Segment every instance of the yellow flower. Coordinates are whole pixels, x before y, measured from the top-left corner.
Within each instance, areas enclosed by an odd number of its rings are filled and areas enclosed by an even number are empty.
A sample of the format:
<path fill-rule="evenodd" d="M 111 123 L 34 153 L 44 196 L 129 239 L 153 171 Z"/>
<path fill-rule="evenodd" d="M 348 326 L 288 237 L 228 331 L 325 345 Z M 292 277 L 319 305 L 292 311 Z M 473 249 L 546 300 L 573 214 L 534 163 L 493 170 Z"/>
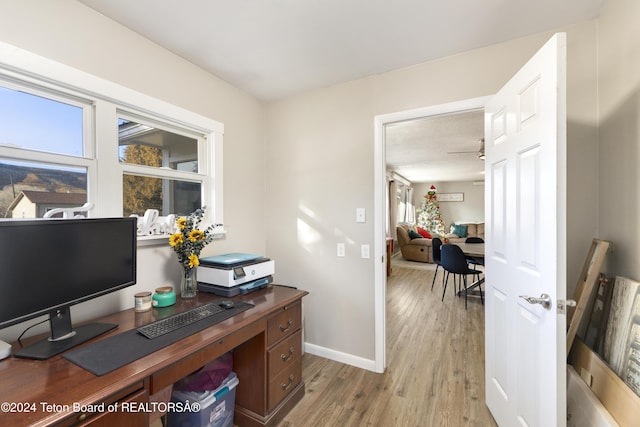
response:
<path fill-rule="evenodd" d="M 189 240 L 194 243 L 199 240 L 203 240 L 205 237 L 203 232 L 197 229 L 193 229 L 189 234 Z"/>
<path fill-rule="evenodd" d="M 199 261 L 198 256 L 192 253 L 192 254 L 189 255 L 189 267 L 192 268 L 196 267 L 199 265 Z"/>
<path fill-rule="evenodd" d="M 176 233 L 172 235 L 171 235 L 169 239 L 169 243 L 171 247 L 175 247 L 180 245 L 184 242 L 183 235 L 180 233 Z"/>
<path fill-rule="evenodd" d="M 187 218 L 183 217 L 181 217 L 176 221 L 177 225 L 181 230 L 185 228 L 187 224 Z"/>

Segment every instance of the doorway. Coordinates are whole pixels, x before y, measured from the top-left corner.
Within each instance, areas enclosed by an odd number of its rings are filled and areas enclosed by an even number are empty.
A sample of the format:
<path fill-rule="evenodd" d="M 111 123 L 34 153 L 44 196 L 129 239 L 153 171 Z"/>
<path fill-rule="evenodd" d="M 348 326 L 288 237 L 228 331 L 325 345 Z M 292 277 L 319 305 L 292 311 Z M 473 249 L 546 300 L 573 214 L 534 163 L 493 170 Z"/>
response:
<path fill-rule="evenodd" d="M 374 120 L 374 173 L 375 177 L 374 192 L 374 199 L 375 209 L 374 216 L 375 238 L 375 256 L 382 262 L 376 263 L 374 291 L 375 329 L 375 371 L 382 373 L 386 367 L 386 262 L 385 258 L 386 248 L 387 211 L 386 204 L 386 153 L 385 130 L 386 126 L 394 123 L 428 117 L 474 110 L 483 109 L 486 103 L 490 97 L 480 97 L 461 101 L 410 110 L 376 116 Z"/>

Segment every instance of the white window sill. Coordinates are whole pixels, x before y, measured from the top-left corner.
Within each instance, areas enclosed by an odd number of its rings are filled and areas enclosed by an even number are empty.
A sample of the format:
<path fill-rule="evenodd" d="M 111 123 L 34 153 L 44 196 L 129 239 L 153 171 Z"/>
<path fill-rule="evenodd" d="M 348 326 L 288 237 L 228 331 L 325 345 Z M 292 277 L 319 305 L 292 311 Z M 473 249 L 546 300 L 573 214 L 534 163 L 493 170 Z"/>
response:
<path fill-rule="evenodd" d="M 156 246 L 165 245 L 169 246 L 169 234 L 164 234 L 160 235 L 138 236 L 137 239 L 137 247 Z M 223 239 L 226 235 L 226 230 L 217 232 L 214 236 L 214 240 Z"/>

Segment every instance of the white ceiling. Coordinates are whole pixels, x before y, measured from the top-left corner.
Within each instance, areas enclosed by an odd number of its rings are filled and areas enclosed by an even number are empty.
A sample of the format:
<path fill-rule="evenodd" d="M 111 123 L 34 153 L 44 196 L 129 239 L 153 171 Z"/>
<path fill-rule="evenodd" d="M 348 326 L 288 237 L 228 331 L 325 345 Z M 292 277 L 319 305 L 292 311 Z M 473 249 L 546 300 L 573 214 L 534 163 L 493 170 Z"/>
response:
<path fill-rule="evenodd" d="M 328 86 L 416 64 L 516 38 L 595 18 L 604 0 L 275 0 L 77 0 L 263 101 L 274 101 L 309 90 Z M 460 151 L 441 139 L 437 146 L 429 148 L 429 159 L 434 159 L 438 147 L 451 151 Z M 472 147 L 480 136 L 475 131 L 463 137 Z M 388 157 L 397 159 L 397 163 L 407 163 L 408 158 L 388 150 Z M 411 142 L 412 159 L 420 162 L 420 150 L 416 150 L 416 142 Z M 442 181 L 449 180 L 440 175 L 433 175 L 426 180 Z"/>
<path fill-rule="evenodd" d="M 434 116 L 390 124 L 385 127 L 386 158 L 387 170 L 395 172 L 413 183 L 427 183 L 461 181 L 475 181 L 484 180 L 484 162 L 479 158 L 480 140 L 484 134 L 484 114 L 482 110 L 478 110 L 451 114 Z"/>

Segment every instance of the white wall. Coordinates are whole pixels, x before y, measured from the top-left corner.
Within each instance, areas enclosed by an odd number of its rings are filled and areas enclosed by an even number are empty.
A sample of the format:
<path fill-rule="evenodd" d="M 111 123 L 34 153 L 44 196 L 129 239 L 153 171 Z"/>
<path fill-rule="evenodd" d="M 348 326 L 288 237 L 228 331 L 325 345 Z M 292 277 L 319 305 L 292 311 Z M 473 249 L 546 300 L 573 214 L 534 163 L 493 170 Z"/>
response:
<path fill-rule="evenodd" d="M 600 158 L 600 177 L 599 188 L 593 190 L 594 194 L 599 194 L 600 218 L 599 222 L 603 238 L 613 242 L 614 250 L 608 253 L 607 275 L 612 276 L 625 276 L 636 280 L 640 279 L 640 174 L 639 170 L 640 154 L 640 2 L 633 0 L 608 0 L 603 8 L 598 24 L 599 73 L 598 77 L 600 120 L 599 154 Z"/>
<path fill-rule="evenodd" d="M 416 209 L 420 209 L 424 199 L 424 195 L 428 192 L 431 185 L 435 185 L 437 190 L 437 194 L 446 193 L 463 193 L 463 202 L 451 202 L 439 201 L 438 203 L 443 221 L 447 230 L 452 223 L 461 221 L 478 222 L 484 222 L 484 184 L 478 186 L 472 182 L 465 181 L 463 182 L 449 182 L 417 183 L 412 185 L 414 189 L 413 200 Z"/>
<path fill-rule="evenodd" d="M 373 119 L 378 115 L 459 101 L 494 94 L 552 34 L 545 33 L 479 49 L 439 60 L 303 94 L 267 106 L 267 137 L 269 148 L 267 155 L 267 250 L 279 261 L 278 280 L 308 290 L 311 294 L 305 299 L 306 339 L 313 351 L 366 366 L 374 357 L 374 264 L 377 260 L 360 258 L 360 244 L 373 244 L 375 233 L 372 220 L 374 189 L 374 146 Z M 595 69 L 595 22 L 585 22 L 567 28 L 569 51 L 569 176 L 579 174 L 580 178 L 569 181 L 569 213 L 573 228 L 569 230 L 569 282 L 575 282 L 596 227 L 596 208 L 591 194 L 586 201 L 584 187 L 597 188 L 597 147 Z M 364 224 L 355 222 L 355 207 L 365 207 L 369 216 Z M 336 257 L 337 242 L 347 243 L 347 257 Z M 574 230 L 579 230 L 579 236 L 571 235 Z"/>
<path fill-rule="evenodd" d="M 226 239 L 212 243 L 203 251 L 205 255 L 237 251 L 265 253 L 265 222 L 261 211 L 265 201 L 264 172 L 264 106 L 257 100 L 208 73 L 73 0 L 42 1 L 34 0 L 16 1 L 0 1 L 0 40 L 13 45 L 155 97 L 221 122 L 225 124 L 224 147 L 224 218 L 228 232 Z M 133 293 L 142 290 L 151 290 L 167 284 L 177 285 L 179 273 L 175 255 L 167 245 L 138 248 L 138 285 L 115 294 L 103 297 L 96 302 L 84 303 L 72 309 L 74 321 L 123 308 L 133 307 Z M 23 327 L 13 327 L 0 332 L 0 339 L 13 341 Z"/>
<path fill-rule="evenodd" d="M 239 251 L 264 253 L 276 261 L 276 280 L 281 283 L 298 286 L 311 292 L 305 300 L 306 341 L 315 349 L 320 349 L 365 367 L 374 358 L 374 260 L 359 258 L 361 244 L 373 245 L 375 231 L 373 227 L 373 118 L 378 115 L 493 94 L 551 36 L 550 32 L 520 39 L 423 64 L 307 93 L 266 106 L 255 99 L 75 1 L 63 0 L 52 1 L 0 1 L 0 40 L 88 72 L 219 121 L 225 124 L 224 171 L 224 216 L 229 234 L 225 241 L 213 243 L 205 254 Z M 593 195 L 582 188 L 597 188 L 595 81 L 595 22 L 587 22 L 567 28 L 569 47 L 569 216 L 579 237 L 574 239 L 569 229 L 569 275 L 579 272 L 587 248 L 597 226 Z M 174 255 L 166 245 L 139 249 L 138 285 L 133 289 L 74 309 L 75 320 L 133 305 L 132 292 L 177 282 L 178 270 Z M 366 207 L 367 223 L 355 223 L 355 208 Z M 337 242 L 347 243 L 347 257 L 339 258 L 335 256 Z M 12 332 L 1 331 L 0 339 L 15 340 Z M 577 258 L 580 264 L 572 270 L 572 259 Z"/>

